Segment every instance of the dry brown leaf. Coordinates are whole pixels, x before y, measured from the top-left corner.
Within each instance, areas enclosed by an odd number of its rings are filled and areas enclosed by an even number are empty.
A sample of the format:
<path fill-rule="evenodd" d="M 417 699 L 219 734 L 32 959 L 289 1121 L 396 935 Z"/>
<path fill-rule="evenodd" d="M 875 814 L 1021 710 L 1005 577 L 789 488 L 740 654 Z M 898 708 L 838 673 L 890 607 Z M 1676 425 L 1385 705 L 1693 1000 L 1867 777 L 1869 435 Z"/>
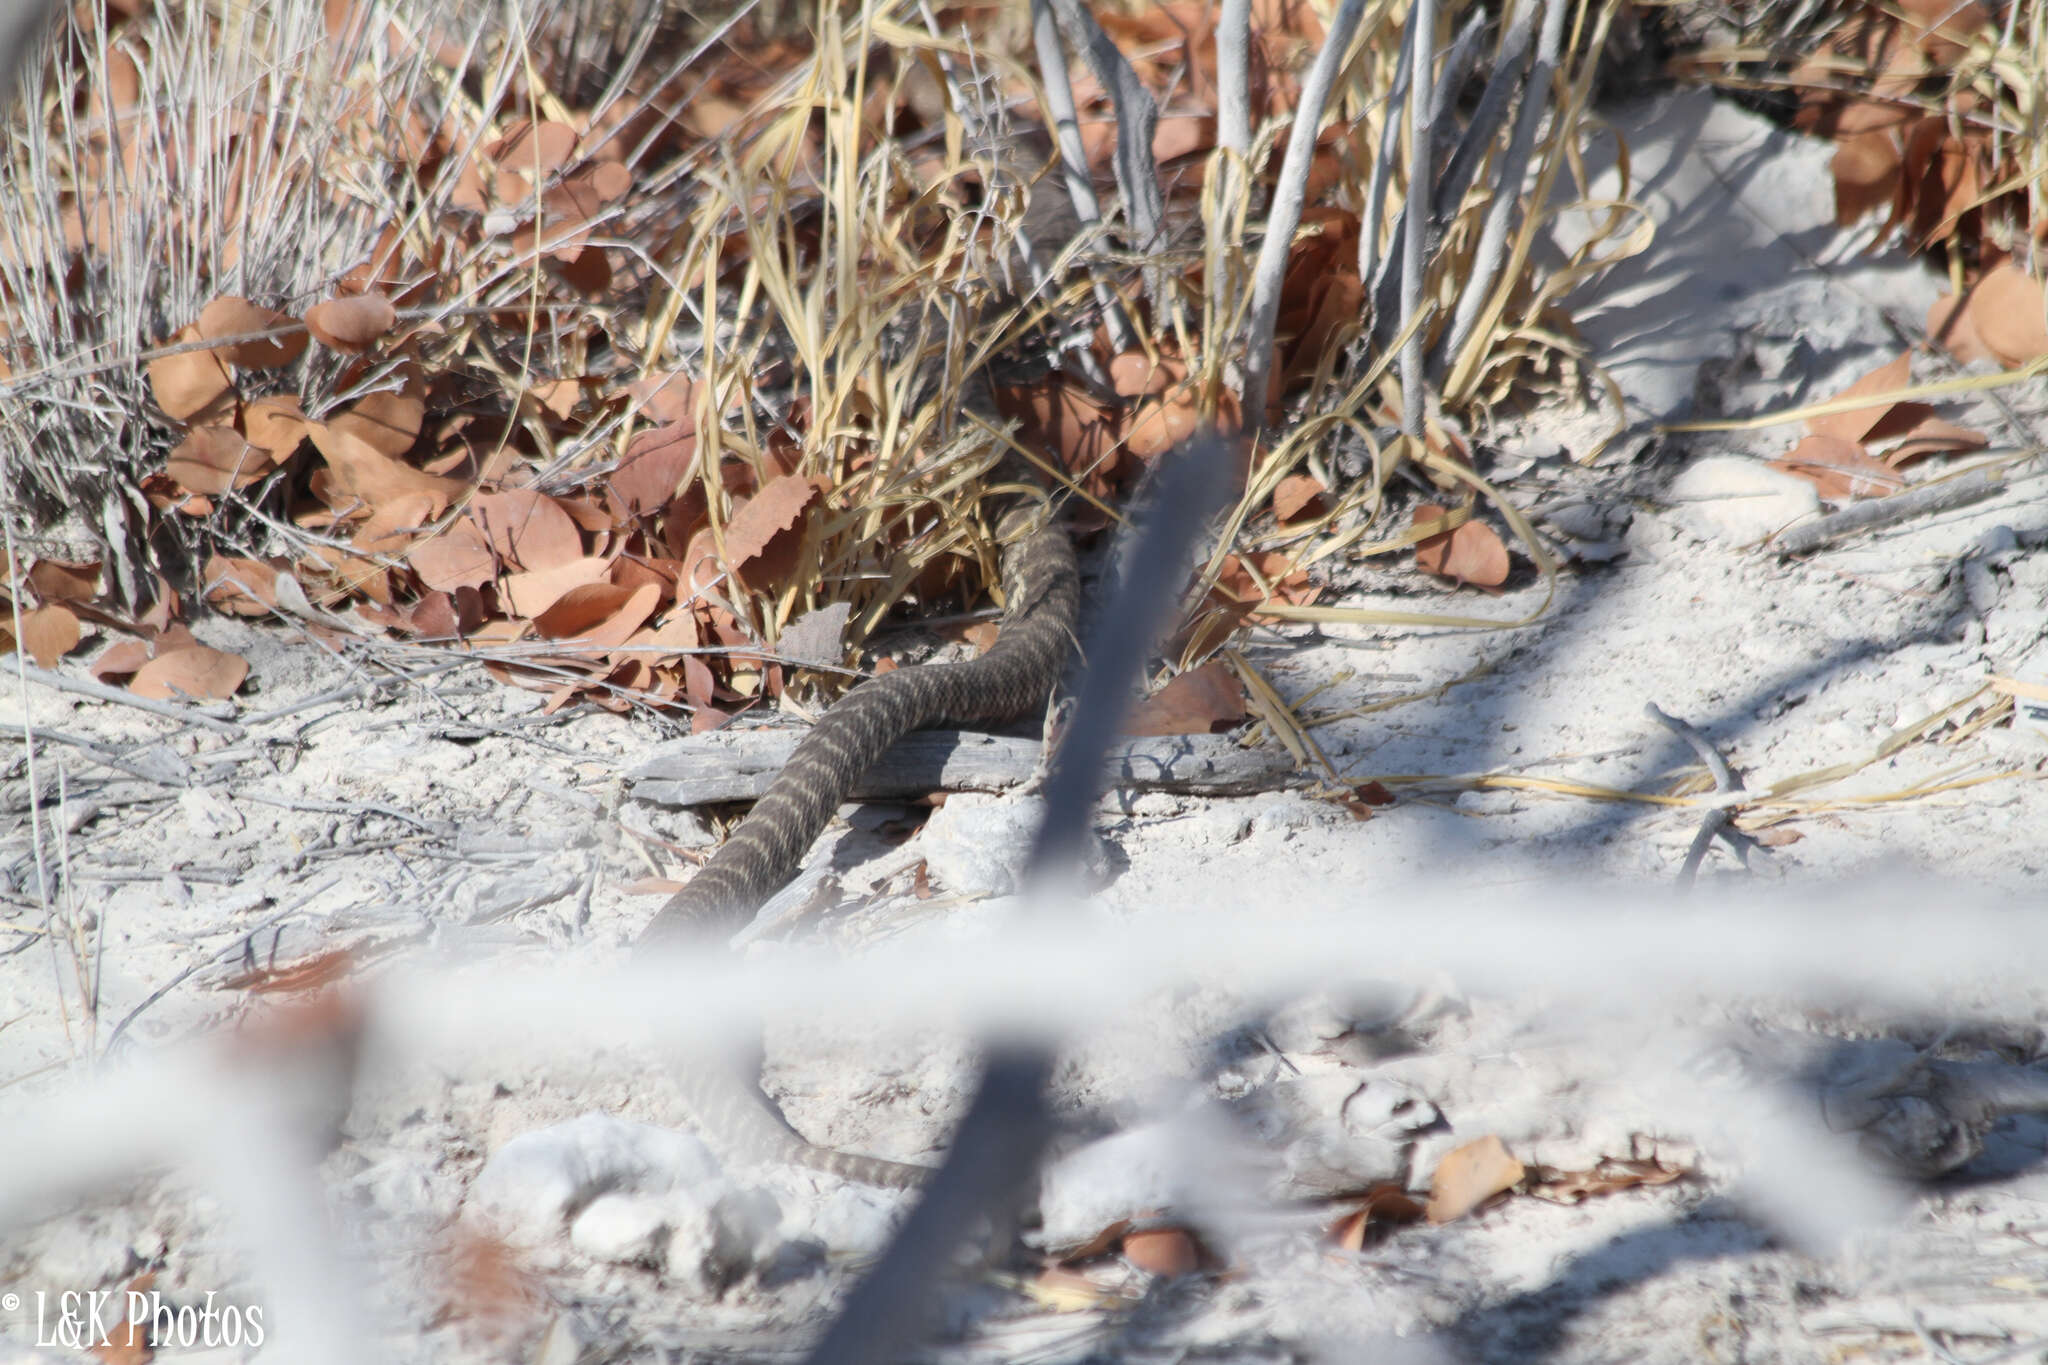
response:
<path fill-rule="evenodd" d="M 609 569 L 609 563 L 601 557 L 586 557 L 543 570 L 507 575 L 500 584 L 508 614 L 517 617 L 536 618 L 574 588 L 603 581 Z"/>
<path fill-rule="evenodd" d="M 1172 386 L 1186 379 L 1187 368 L 1184 362 L 1171 357 L 1162 356 L 1156 359 L 1141 351 L 1130 351 L 1113 357 L 1108 366 L 1114 391 L 1122 397 L 1131 398 L 1162 395 Z"/>
<path fill-rule="evenodd" d="M 244 298 L 224 295 L 211 300 L 200 312 L 197 325 L 198 334 L 203 340 L 266 331 L 298 322 L 290 315 L 258 305 Z M 307 336 L 304 330 L 296 328 L 287 334 L 267 339 L 226 345 L 217 351 L 236 366 L 255 369 L 278 368 L 296 361 L 307 348 Z"/>
<path fill-rule="evenodd" d="M 533 620 L 537 630 L 549 639 L 578 639 L 594 649 L 610 649 L 624 644 L 659 605 L 660 591 L 652 585 L 630 590 L 604 582 L 583 584 L 570 590 Z"/>
<path fill-rule="evenodd" d="M 146 1316 L 138 1320 L 128 1311 L 129 1295 L 146 1295 L 152 1290 L 157 1276 L 155 1271 L 147 1271 L 131 1279 L 125 1287 L 125 1293 L 118 1297 L 118 1313 L 107 1325 L 103 1338 L 88 1348 L 104 1365 L 146 1365 L 155 1358 L 153 1349 L 148 1343 L 150 1325 Z"/>
<path fill-rule="evenodd" d="M 1327 491 L 1318 479 L 1307 473 L 1296 473 L 1283 478 L 1275 488 L 1271 499 L 1274 516 L 1282 522 L 1291 521 L 1305 514 L 1321 514 Z"/>
<path fill-rule="evenodd" d="M 192 492 L 216 496 L 254 483 L 276 467 L 268 452 L 249 443 L 234 429 L 221 426 L 195 426 L 169 455 L 165 470 L 181 487 Z"/>
<path fill-rule="evenodd" d="M 245 439 L 251 444 L 268 453 L 275 464 L 281 464 L 295 452 L 308 433 L 310 424 L 296 398 L 285 395 L 272 395 L 255 399 L 243 405 L 241 425 Z"/>
<path fill-rule="evenodd" d="M 435 518 L 468 490 L 469 485 L 463 481 L 429 474 L 373 448 L 353 431 L 323 423 L 312 423 L 308 433 L 334 475 L 340 489 L 371 507 L 411 494 L 426 493 L 432 497 Z"/>
<path fill-rule="evenodd" d="M 65 606 L 52 604 L 22 613 L 20 620 L 21 646 L 40 668 L 51 669 L 79 643 L 82 633 L 79 618 Z"/>
<path fill-rule="evenodd" d="M 1526 1173 L 1522 1164 L 1511 1156 L 1498 1137 L 1491 1136 L 1460 1146 L 1441 1159 L 1432 1178 L 1430 1195 L 1425 1212 L 1430 1223 L 1442 1224 L 1463 1216 L 1490 1198 L 1517 1185 Z"/>
<path fill-rule="evenodd" d="M 405 456 L 415 446 L 424 419 L 425 405 L 420 399 L 395 391 L 379 391 L 365 396 L 344 413 L 328 417 L 326 424 L 329 429 L 350 433 L 376 452 L 395 458 Z"/>
<path fill-rule="evenodd" d="M 1587 1171 L 1567 1172 L 1538 1167 L 1534 1172 L 1528 1193 L 1551 1202 L 1577 1204 L 1588 1198 L 1602 1196 L 1638 1186 L 1653 1186 L 1673 1182 L 1687 1173 L 1684 1169 L 1663 1167 L 1653 1160 L 1603 1159 L 1597 1166 Z"/>
<path fill-rule="evenodd" d="M 637 432 L 630 441 L 617 469 L 609 476 L 608 485 L 626 515 L 639 515 L 665 506 L 682 487 L 694 464 L 697 448 L 695 428 L 692 422 L 680 421 Z"/>
<path fill-rule="evenodd" d="M 1930 341 L 1947 349 L 1959 361 L 1966 364 L 1982 359 L 1992 358 L 1992 354 L 1978 336 L 1967 306 L 1969 296 L 1967 292 L 1960 303 L 1956 296 L 1945 294 L 1938 297 L 1928 310 L 1926 328 Z"/>
<path fill-rule="evenodd" d="M 45 558 L 34 562 L 28 570 L 27 581 L 43 602 L 68 601 L 90 602 L 98 595 L 102 564 L 98 561 L 76 562 Z"/>
<path fill-rule="evenodd" d="M 231 614 L 254 617 L 267 615 L 277 607 L 275 586 L 279 571 L 275 567 L 256 560 L 216 555 L 209 560 L 203 569 L 201 592 L 203 599 L 211 606 Z"/>
<path fill-rule="evenodd" d="M 431 589 L 449 593 L 464 587 L 478 587 L 492 580 L 497 574 L 497 561 L 483 532 L 467 519 L 453 521 L 439 534 L 421 539 L 407 552 L 407 561 L 422 583 Z"/>
<path fill-rule="evenodd" d="M 1167 391 L 1157 399 L 1145 403 L 1131 420 L 1128 429 L 1127 448 L 1141 459 L 1150 460 L 1162 454 L 1193 434 L 1200 422 L 1199 395 L 1193 384 L 1181 384 Z"/>
<path fill-rule="evenodd" d="M 581 532 L 574 520 L 551 498 L 532 489 L 512 489 L 477 495 L 470 504 L 469 517 L 484 531 L 492 548 L 507 561 L 524 570 L 542 570 L 583 557 L 584 549 Z"/>
<path fill-rule="evenodd" d="M 168 416 L 181 421 L 200 418 L 232 391 L 232 380 L 221 358 L 210 350 L 194 350 L 160 357 L 149 362 L 147 368 L 152 394 L 158 405 Z M 194 339 L 195 328 L 181 329 L 175 340 L 184 341 Z"/>
<path fill-rule="evenodd" d="M 1122 1241 L 1123 1255 L 1137 1268 L 1155 1276 L 1170 1277 L 1192 1273 L 1200 1268 L 1202 1258 L 1199 1243 L 1188 1230 L 1177 1227 L 1163 1227 L 1125 1233 Z"/>
<path fill-rule="evenodd" d="M 346 949 L 332 949 L 285 964 L 266 963 L 231 977 L 226 984 L 227 988 L 258 994 L 279 994 L 323 989 L 347 977 L 355 967 L 354 955 Z M 307 1028 L 313 1023 L 313 1019 L 291 1019 L 280 1015 L 266 1017 L 262 1027 L 273 1035 L 264 1041 L 274 1045 L 287 1040 L 274 1035 L 281 1031 L 287 1033 Z M 339 995 L 328 997 L 338 1004 L 343 1000 Z"/>
<path fill-rule="evenodd" d="M 162 700 L 175 700 L 182 696 L 194 699 L 217 700 L 229 698 L 238 690 L 248 673 L 248 663 L 239 656 L 196 644 L 157 655 L 139 669 L 129 684 L 129 690 L 140 696 Z"/>
<path fill-rule="evenodd" d="M 530 175 L 537 172 L 544 177 L 566 165 L 573 158 L 578 138 L 575 129 L 556 120 L 537 123 L 522 121 L 513 126 L 504 137 L 488 145 L 483 154 L 508 169 Z"/>
<path fill-rule="evenodd" d="M 1113 491 L 1122 464 L 1120 416 L 1101 405 L 1093 397 L 1057 374 L 1032 385 L 998 387 L 995 396 L 1002 416 L 1022 422 L 1021 440 L 1055 455 L 1061 467 L 1079 477 L 1091 493 Z"/>
<path fill-rule="evenodd" d="M 1988 438 L 1984 433 L 1952 423 L 1936 416 L 1928 416 L 1904 433 L 1899 442 L 1883 452 L 1883 459 L 1895 469 L 1928 455 L 1980 449 L 1988 445 Z"/>
<path fill-rule="evenodd" d="M 725 529 L 724 543 L 728 563 L 736 569 L 759 557 L 775 537 L 797 525 L 805 510 L 820 495 L 817 481 L 794 475 L 785 475 L 772 480 L 753 497 L 737 508 Z"/>
<path fill-rule="evenodd" d="M 89 670 L 94 678 L 102 682 L 112 682 L 131 676 L 149 662 L 151 652 L 148 644 L 140 640 L 123 640 L 112 645 L 95 661 Z"/>
<path fill-rule="evenodd" d="M 1362 1203 L 1337 1220 L 1329 1230 L 1330 1239 L 1345 1250 L 1357 1251 L 1363 1248 L 1368 1238 L 1380 1225 L 1415 1222 L 1424 1216 L 1424 1205 L 1407 1194 L 1399 1184 L 1388 1182 L 1367 1190 Z"/>
<path fill-rule="evenodd" d="M 1864 131 L 1845 137 L 1838 145 L 1830 163 L 1835 183 L 1836 220 L 1839 226 L 1849 226 L 1876 209 L 1892 206 L 1900 186 L 1901 154 L 1896 138 L 1891 131 Z"/>
<path fill-rule="evenodd" d="M 2021 365 L 2048 353 L 2048 323 L 2044 323 L 2043 285 L 2017 264 L 2009 261 L 1986 273 L 1968 296 L 1964 305 L 1976 334 L 1988 351 L 2008 367 Z"/>
<path fill-rule="evenodd" d="M 361 354 L 396 325 L 396 310 L 389 299 L 378 293 L 364 293 L 331 298 L 315 305 L 306 312 L 305 321 L 311 334 L 324 345 L 349 354 Z"/>
<path fill-rule="evenodd" d="M 1807 423 L 1810 432 L 1859 443 L 1886 418 L 1894 404 L 1890 400 L 1810 419 Z M 1902 354 L 1860 377 L 1835 398 L 1841 400 L 1892 392 L 1905 387 L 1909 381 L 1909 356 Z"/>
<path fill-rule="evenodd" d="M 1222 659 L 1214 659 L 1179 675 L 1135 708 L 1125 732 L 1134 736 L 1158 736 L 1184 734 L 1206 734 L 1241 723 L 1245 717 L 1245 695 L 1241 682 Z"/>
<path fill-rule="evenodd" d="M 1484 588 L 1495 588 L 1504 583 L 1509 571 L 1509 555 L 1498 534 L 1483 522 L 1471 520 L 1448 531 L 1440 532 L 1418 543 L 1415 548 L 1417 566 L 1427 573 Z M 1434 504 L 1422 504 L 1413 511 L 1414 524 L 1422 524 L 1447 516 L 1447 510 Z"/>
<path fill-rule="evenodd" d="M 1787 456 L 1772 463 L 1774 467 L 1814 482 L 1821 496 L 1835 501 L 1887 495 L 1904 484 L 1893 467 L 1870 456 L 1861 443 L 1818 432 L 1804 437 Z"/>
<path fill-rule="evenodd" d="M 680 371 L 655 371 L 630 384 L 627 391 L 643 415 L 662 426 L 682 424 L 694 432 L 698 382 Z"/>

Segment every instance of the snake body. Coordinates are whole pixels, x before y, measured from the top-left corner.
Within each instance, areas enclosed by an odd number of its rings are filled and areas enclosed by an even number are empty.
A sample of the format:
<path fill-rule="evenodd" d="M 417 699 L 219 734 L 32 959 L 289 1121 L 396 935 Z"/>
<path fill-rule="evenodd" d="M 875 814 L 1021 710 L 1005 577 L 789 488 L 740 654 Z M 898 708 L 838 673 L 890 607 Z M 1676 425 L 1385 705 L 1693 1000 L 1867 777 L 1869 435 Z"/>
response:
<path fill-rule="evenodd" d="M 858 779 L 897 740 L 914 731 L 944 725 L 985 725 L 1014 720 L 1043 705 L 1058 681 L 1073 644 L 1080 592 L 1072 542 L 1041 506 L 1016 508 L 1003 518 L 1005 609 L 996 643 L 971 661 L 908 667 L 865 681 L 829 708 L 798 746 L 780 774 L 722 846 L 659 911 L 639 939 L 643 947 L 730 936 L 795 875 L 804 854 Z M 679 1077 L 686 1102 L 714 1140 L 758 1159 L 779 1159 L 871 1184 L 902 1187 L 922 1179 L 925 1168 L 816 1147 L 792 1129 L 751 1077 L 719 1064 L 692 1062 Z"/>

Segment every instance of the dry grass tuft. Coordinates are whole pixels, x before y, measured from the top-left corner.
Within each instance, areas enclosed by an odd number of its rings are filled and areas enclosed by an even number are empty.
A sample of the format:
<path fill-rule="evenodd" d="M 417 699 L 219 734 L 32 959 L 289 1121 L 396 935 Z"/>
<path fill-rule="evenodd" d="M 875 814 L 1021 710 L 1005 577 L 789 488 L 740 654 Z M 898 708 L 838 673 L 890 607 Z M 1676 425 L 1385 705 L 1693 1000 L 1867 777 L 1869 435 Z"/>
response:
<path fill-rule="evenodd" d="M 1253 6 L 1246 93 L 1232 95 L 1231 40 L 1202 6 L 1087 13 L 1061 0 L 1034 33 L 1020 11 L 969 30 L 966 13 L 887 4 L 823 8 L 806 29 L 748 11 L 708 24 L 651 0 L 446 12 L 421 0 L 238 7 L 184 0 L 118 18 L 71 14 L 26 83 L 1 173 L 23 210 L 0 226 L 6 464 L 18 528 L 105 558 L 109 619 L 154 640 L 192 585 L 216 608 L 460 646 L 564 702 L 679 704 L 708 724 L 785 686 L 784 632 L 838 603 L 851 609 L 837 640 L 802 662 L 836 664 L 900 606 L 971 600 L 995 578 L 985 500 L 1018 482 L 1045 484 L 1100 526 L 1145 467 L 1198 425 L 1251 435 L 1242 496 L 1177 660 L 1191 667 L 1255 612 L 1317 612 L 1304 567 L 1458 534 L 1488 500 L 1547 570 L 1527 527 L 1474 466 L 1465 429 L 1502 404 L 1588 385 L 1557 300 L 1640 234 L 1628 212 L 1559 273 L 1539 275 L 1530 252 L 1575 161 L 1609 6 L 1524 3 L 1488 30 L 1475 14 L 1348 5 L 1332 20 L 1277 2 Z M 1389 480 L 1405 471 L 1450 504 L 1410 529 L 1383 526 Z M 1436 155 L 1419 163 L 1399 70 L 1435 85 Z M 1404 264 L 1406 186 L 1420 165 L 1438 200 L 1418 207 L 1419 275 Z M 1278 232 L 1262 285 L 1251 247 Z M 1403 55 L 1411 16 L 1428 62 Z M 1073 108 L 1062 140 L 1041 111 Z M 1095 222 L 1069 184 L 1106 205 Z"/>

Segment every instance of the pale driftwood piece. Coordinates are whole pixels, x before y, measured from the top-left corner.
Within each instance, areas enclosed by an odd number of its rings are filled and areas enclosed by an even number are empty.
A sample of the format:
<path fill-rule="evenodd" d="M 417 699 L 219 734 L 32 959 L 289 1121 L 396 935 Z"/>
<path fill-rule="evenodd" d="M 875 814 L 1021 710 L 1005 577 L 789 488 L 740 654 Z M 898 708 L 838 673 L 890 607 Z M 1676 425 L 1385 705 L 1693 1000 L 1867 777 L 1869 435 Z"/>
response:
<path fill-rule="evenodd" d="M 627 776 L 634 798 L 670 806 L 690 806 L 757 799 L 785 766 L 803 732 L 786 730 L 756 730 L 736 733 L 713 732 L 667 743 Z M 1042 749 L 1040 741 L 959 731 L 925 731 L 908 736 L 888 751 L 850 793 L 855 800 L 908 799 L 936 791 L 1001 791 L 1024 784 L 1038 768 Z M 1224 736 L 1169 736 L 1125 740 L 1112 747 L 1107 758 L 1109 785 L 1121 790 L 1213 795 L 1247 795 L 1284 785 L 1293 769 L 1285 753 L 1244 749 Z"/>
<path fill-rule="evenodd" d="M 1794 526 L 1769 543 L 1768 549 L 1785 556 L 1807 553 L 1847 536 L 1894 525 L 1918 516 L 1936 514 L 1973 503 L 2003 490 L 2006 485 L 2000 471 L 1986 467 L 1954 479 L 1926 485 L 1851 506 L 1803 525 Z"/>

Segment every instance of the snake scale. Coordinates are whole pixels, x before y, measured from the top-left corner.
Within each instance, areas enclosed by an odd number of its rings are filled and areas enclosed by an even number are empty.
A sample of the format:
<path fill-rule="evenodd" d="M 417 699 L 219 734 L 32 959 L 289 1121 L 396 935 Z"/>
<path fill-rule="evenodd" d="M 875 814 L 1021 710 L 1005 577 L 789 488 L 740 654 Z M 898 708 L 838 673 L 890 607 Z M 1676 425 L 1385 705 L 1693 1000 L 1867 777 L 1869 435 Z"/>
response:
<path fill-rule="evenodd" d="M 913 731 L 944 725 L 987 725 L 1018 719 L 1047 702 L 1072 650 L 1079 599 L 1078 573 L 1071 541 L 1042 504 L 1016 506 L 999 522 L 1006 600 L 997 641 L 974 660 L 907 667 L 863 682 L 830 707 L 796 748 L 786 766 L 726 842 L 659 911 L 639 939 L 643 948 L 725 937 L 742 927 L 771 895 L 794 877 L 803 855 L 859 778 L 896 741 Z M 750 1075 L 711 1061 L 691 1061 L 679 1073 L 684 1099 L 713 1141 L 757 1159 L 783 1160 L 869 1184 L 906 1188 L 922 1179 L 926 1168 L 814 1146 L 792 1128 Z"/>

